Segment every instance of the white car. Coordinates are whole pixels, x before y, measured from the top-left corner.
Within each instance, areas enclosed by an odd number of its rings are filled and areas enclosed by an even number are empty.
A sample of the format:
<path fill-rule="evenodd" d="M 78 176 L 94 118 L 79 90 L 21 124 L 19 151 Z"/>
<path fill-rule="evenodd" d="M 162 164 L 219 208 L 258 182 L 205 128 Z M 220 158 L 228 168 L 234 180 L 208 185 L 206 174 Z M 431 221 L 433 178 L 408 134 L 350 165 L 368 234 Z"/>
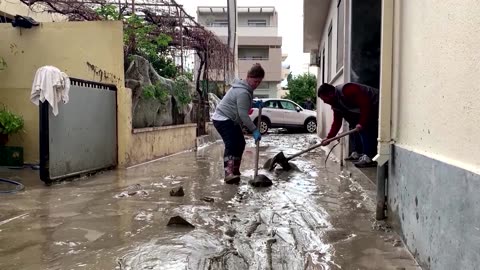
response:
<path fill-rule="evenodd" d="M 301 128 L 310 133 L 315 133 L 317 129 L 316 111 L 306 110 L 291 100 L 267 98 L 265 99 L 254 99 L 252 109 L 250 109 L 249 114 L 250 117 L 254 122 L 256 126 L 258 122 L 258 107 L 259 101 L 263 102 L 262 116 L 259 131 L 264 134 L 271 128 L 279 128 L 294 129 Z"/>

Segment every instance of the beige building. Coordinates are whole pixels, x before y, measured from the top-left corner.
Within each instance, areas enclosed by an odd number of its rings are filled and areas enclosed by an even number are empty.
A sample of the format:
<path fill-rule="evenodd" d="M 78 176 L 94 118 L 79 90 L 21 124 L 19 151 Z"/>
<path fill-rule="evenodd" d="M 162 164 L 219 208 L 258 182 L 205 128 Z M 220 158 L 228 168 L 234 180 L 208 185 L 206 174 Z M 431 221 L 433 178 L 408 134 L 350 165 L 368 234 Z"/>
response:
<path fill-rule="evenodd" d="M 475 139 L 480 130 L 478 123 L 480 116 L 479 79 L 480 35 L 477 28 L 480 23 L 480 2 L 473 0 L 460 1 L 450 0 L 363 0 L 304 0 L 304 51 L 312 53 L 312 63 L 319 66 L 319 83 L 326 82 L 337 84 L 349 81 L 356 81 L 379 87 L 380 99 L 378 172 L 374 181 L 377 185 L 377 219 L 386 215 L 388 219 L 400 233 L 405 243 L 423 269 L 477 269 L 480 262 L 479 246 L 480 240 L 480 164 L 478 157 L 480 145 Z M 324 135 L 331 123 L 331 109 L 319 101 L 320 134 Z"/>
<path fill-rule="evenodd" d="M 260 97 L 278 97 L 278 91 L 277 85 L 282 81 L 282 55 L 281 51 L 282 39 L 278 34 L 278 16 L 274 7 L 238 7 L 238 27 L 237 31 L 238 37 L 238 71 L 240 79 L 246 77 L 247 72 L 252 65 L 259 62 L 265 69 L 266 75 L 263 82 L 255 92 L 255 96 Z M 228 34 L 228 16 L 226 7 L 198 7 L 197 12 L 198 18 L 198 22 L 206 27 L 222 39 L 227 40 Z"/>

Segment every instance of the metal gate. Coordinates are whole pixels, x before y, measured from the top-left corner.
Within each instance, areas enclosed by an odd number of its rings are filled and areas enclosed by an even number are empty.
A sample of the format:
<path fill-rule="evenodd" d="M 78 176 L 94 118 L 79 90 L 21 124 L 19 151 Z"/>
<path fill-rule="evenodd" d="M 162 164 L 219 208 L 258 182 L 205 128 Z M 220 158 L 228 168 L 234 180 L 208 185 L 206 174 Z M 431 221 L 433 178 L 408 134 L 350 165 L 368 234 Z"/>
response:
<path fill-rule="evenodd" d="M 59 114 L 55 117 L 48 102 L 40 103 L 40 176 L 41 180 L 47 183 L 115 167 L 117 163 L 117 127 L 116 86 L 83 80 L 70 77 L 71 85 L 68 104 L 59 103 Z"/>

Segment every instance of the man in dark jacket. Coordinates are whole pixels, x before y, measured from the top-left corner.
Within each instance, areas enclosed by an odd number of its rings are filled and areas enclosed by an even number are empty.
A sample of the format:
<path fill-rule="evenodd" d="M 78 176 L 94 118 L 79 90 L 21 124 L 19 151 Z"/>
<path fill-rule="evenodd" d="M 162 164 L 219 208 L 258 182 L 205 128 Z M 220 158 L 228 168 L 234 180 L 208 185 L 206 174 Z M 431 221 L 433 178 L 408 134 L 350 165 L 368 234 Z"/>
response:
<path fill-rule="evenodd" d="M 304 106 L 303 104 L 304 109 L 310 110 L 314 110 L 315 108 L 314 104 L 311 100 L 311 98 L 307 98 L 307 99 L 304 104 Z"/>
<path fill-rule="evenodd" d="M 376 163 L 371 160 L 376 155 L 378 131 L 378 115 L 379 93 L 378 89 L 356 83 L 347 83 L 341 85 L 335 86 L 328 84 L 322 84 L 318 90 L 318 96 L 327 104 L 331 105 L 334 115 L 334 119 L 330 131 L 327 136 L 327 138 L 335 137 L 339 131 L 342 125 L 343 118 L 348 122 L 351 129 L 355 128 L 360 132 L 358 138 L 352 137 L 350 141 L 353 145 L 353 150 L 350 156 L 345 160 L 353 160 L 356 167 L 376 167 Z"/>

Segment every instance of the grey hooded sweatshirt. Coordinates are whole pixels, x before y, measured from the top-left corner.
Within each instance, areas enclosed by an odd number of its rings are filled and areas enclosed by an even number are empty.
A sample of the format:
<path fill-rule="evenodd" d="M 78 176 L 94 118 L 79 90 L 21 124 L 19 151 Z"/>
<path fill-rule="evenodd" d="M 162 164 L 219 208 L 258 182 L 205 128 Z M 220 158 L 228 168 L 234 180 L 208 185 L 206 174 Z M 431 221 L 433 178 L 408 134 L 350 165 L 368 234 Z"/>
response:
<path fill-rule="evenodd" d="M 249 109 L 252 107 L 253 97 L 253 90 L 245 81 L 236 79 L 232 84 L 232 86 L 220 102 L 216 108 L 215 112 L 214 117 L 219 116 L 222 118 L 227 118 L 241 125 L 243 123 L 250 131 L 254 131 L 256 128 L 256 126 L 250 118 L 248 114 Z"/>

